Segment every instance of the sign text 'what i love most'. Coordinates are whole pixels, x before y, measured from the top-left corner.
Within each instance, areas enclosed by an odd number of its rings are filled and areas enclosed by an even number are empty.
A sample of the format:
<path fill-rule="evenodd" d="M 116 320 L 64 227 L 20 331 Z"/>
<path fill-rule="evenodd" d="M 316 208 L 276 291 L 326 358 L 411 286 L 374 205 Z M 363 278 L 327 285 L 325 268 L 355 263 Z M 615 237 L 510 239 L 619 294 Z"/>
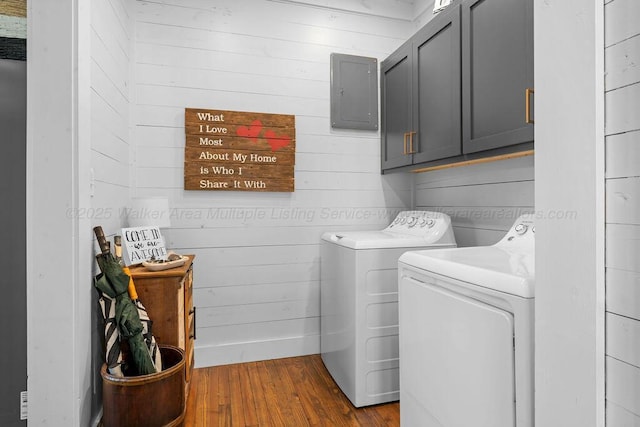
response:
<path fill-rule="evenodd" d="M 189 190 L 288 192 L 294 191 L 295 137 L 295 116 L 274 114 L 185 108 L 185 127 L 186 141 L 185 146 L 184 189 Z"/>

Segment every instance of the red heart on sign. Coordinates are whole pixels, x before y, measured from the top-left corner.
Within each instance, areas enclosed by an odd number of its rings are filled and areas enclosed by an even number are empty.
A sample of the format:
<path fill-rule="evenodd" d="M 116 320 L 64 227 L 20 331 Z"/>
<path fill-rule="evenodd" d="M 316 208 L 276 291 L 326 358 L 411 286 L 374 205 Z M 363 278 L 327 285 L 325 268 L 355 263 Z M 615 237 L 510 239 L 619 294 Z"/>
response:
<path fill-rule="evenodd" d="M 236 132 L 238 136 L 252 138 L 256 138 L 260 133 L 262 129 L 262 125 L 260 120 L 254 120 L 249 127 L 243 126 L 238 127 Z"/>
<path fill-rule="evenodd" d="M 273 130 L 267 130 L 264 135 L 273 152 L 287 146 L 292 142 L 290 138 L 286 136 L 277 136 Z"/>

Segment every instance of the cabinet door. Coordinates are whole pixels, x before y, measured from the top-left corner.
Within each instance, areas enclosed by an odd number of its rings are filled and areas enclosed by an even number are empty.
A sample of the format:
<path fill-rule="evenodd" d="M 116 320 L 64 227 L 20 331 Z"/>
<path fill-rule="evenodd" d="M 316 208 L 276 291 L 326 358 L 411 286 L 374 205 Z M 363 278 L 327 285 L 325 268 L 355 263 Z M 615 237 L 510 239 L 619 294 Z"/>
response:
<path fill-rule="evenodd" d="M 412 130 L 411 100 L 412 70 L 411 44 L 407 43 L 386 59 L 381 65 L 381 156 L 382 170 L 411 164 L 411 155 L 407 153 L 408 148 L 405 135 Z"/>
<path fill-rule="evenodd" d="M 134 282 L 139 299 L 145 307 L 150 318 L 153 322 L 152 329 L 152 333 L 159 344 L 176 346 L 184 349 L 184 321 L 181 313 L 184 309 L 183 302 L 183 292 L 180 277 L 170 277 L 158 275 L 147 274 L 146 277 L 134 277 Z"/>
<path fill-rule="evenodd" d="M 462 3 L 463 123 L 463 152 L 469 153 L 533 141 L 533 125 L 525 122 L 526 88 L 533 88 L 533 0 L 468 0 Z"/>
<path fill-rule="evenodd" d="M 441 159 L 461 154 L 461 90 L 460 37 L 460 11 L 458 6 L 435 18 L 414 36 L 413 42 L 415 68 L 414 77 L 414 95 L 413 108 L 414 122 L 419 127 L 410 144 L 413 154 L 413 164 Z"/>

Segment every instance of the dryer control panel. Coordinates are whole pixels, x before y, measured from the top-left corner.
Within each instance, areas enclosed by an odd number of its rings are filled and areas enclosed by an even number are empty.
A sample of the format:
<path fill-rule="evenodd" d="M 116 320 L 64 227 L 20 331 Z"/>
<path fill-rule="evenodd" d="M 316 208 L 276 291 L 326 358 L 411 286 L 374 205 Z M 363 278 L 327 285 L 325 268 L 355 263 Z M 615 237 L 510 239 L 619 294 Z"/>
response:
<path fill-rule="evenodd" d="M 518 218 L 507 233 L 495 246 L 508 247 L 529 248 L 533 251 L 535 240 L 535 231 L 534 214 L 525 214 Z"/>

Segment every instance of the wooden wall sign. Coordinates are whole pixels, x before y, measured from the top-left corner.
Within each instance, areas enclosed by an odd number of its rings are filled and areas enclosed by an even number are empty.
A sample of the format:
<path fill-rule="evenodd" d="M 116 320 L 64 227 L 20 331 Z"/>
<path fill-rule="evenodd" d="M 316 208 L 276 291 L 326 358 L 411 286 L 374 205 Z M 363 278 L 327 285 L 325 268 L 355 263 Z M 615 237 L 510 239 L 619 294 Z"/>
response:
<path fill-rule="evenodd" d="M 185 139 L 184 190 L 252 191 L 273 192 L 294 192 L 295 138 L 295 115 L 286 115 L 185 108 Z"/>

